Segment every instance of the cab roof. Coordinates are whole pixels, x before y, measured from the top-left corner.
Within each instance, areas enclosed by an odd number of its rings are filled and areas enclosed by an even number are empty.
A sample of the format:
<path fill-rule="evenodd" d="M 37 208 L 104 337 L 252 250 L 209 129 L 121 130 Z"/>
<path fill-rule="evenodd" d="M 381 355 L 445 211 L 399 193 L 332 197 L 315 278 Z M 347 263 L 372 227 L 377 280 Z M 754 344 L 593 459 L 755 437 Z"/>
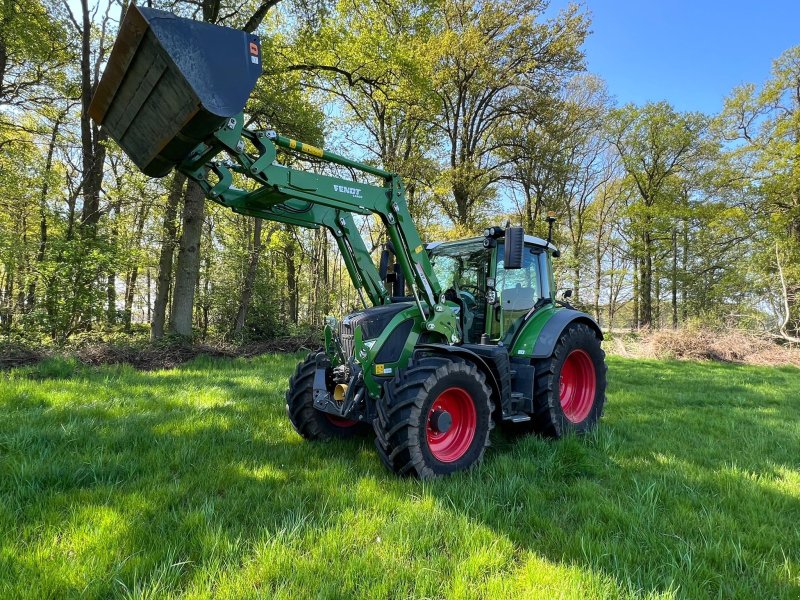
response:
<path fill-rule="evenodd" d="M 530 235 L 525 235 L 524 238 L 525 243 L 540 247 L 548 250 L 552 252 L 557 250 L 557 247 L 553 243 L 548 244 L 545 239 Z M 426 249 L 431 250 L 441 245 L 450 245 L 460 243 L 483 240 L 484 236 L 476 236 L 474 237 L 444 242 L 431 242 L 426 245 Z"/>

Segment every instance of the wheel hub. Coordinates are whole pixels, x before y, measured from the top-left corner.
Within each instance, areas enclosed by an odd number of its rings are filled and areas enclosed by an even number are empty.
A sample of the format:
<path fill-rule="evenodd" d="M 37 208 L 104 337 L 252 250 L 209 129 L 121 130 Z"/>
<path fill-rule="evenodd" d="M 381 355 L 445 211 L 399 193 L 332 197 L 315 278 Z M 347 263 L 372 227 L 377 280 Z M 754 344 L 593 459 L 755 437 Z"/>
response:
<path fill-rule="evenodd" d="M 464 388 L 454 386 L 442 391 L 432 404 L 427 414 L 426 433 L 428 448 L 436 460 L 446 463 L 454 462 L 462 458 L 468 451 L 475 437 L 477 426 L 477 412 L 472 397 Z"/>
<path fill-rule="evenodd" d="M 581 423 L 589 414 L 594 404 L 597 383 L 595 368 L 591 358 L 587 352 L 581 349 L 574 349 L 567 357 L 562 366 L 559 385 L 561 407 L 567 419 L 574 423 Z"/>
<path fill-rule="evenodd" d="M 452 423 L 452 416 L 445 410 L 439 409 L 435 409 L 431 415 L 430 422 L 431 429 L 435 432 L 442 433 L 446 433 L 451 429 Z"/>

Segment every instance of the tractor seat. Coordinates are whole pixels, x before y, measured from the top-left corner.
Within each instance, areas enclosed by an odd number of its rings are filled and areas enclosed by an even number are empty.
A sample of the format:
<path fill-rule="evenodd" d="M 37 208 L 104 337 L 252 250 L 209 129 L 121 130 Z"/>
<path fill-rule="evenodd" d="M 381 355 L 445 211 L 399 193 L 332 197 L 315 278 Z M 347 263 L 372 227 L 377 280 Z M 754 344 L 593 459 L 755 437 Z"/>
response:
<path fill-rule="evenodd" d="M 523 311 L 527 312 L 534 305 L 534 289 L 530 287 L 523 287 L 519 284 L 513 288 L 505 289 L 501 291 L 501 300 L 503 311 Z"/>
<path fill-rule="evenodd" d="M 500 295 L 501 299 L 502 315 L 502 330 L 504 334 L 512 332 L 515 328 L 515 324 L 523 318 L 528 313 L 535 303 L 535 293 L 533 288 L 529 287 L 523 287 L 519 284 L 515 287 L 502 290 Z"/>

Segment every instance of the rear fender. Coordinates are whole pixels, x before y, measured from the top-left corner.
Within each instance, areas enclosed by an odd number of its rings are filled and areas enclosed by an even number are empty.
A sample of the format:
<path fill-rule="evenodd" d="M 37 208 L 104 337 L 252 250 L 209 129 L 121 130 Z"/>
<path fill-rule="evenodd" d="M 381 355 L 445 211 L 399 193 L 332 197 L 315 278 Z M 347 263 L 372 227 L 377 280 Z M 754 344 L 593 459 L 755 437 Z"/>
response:
<path fill-rule="evenodd" d="M 573 323 L 580 322 L 585 324 L 594 330 L 599 339 L 604 339 L 601 329 L 595 320 L 586 313 L 572 309 L 557 308 L 550 311 L 550 316 L 544 322 L 534 323 L 534 319 L 524 327 L 520 334 L 514 342 L 512 348 L 511 355 L 515 357 L 543 358 L 550 357 L 553 353 L 559 338 L 564 330 Z"/>

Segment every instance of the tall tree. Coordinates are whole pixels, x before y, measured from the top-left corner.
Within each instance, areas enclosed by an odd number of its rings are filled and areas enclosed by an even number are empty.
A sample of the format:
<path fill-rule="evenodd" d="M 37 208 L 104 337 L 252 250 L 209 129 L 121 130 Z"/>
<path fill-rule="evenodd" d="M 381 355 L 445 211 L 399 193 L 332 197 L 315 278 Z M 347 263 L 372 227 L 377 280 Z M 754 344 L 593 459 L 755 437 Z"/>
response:
<path fill-rule="evenodd" d="M 565 76 L 582 67 L 581 45 L 588 31 L 588 20 L 573 4 L 552 20 L 542 20 L 548 4 L 543 0 L 445 0 L 441 6 L 442 32 L 432 39 L 428 50 L 433 61 L 431 74 L 435 97 L 439 105 L 435 126 L 443 137 L 447 163 L 444 177 L 453 202 L 443 202 L 443 208 L 456 225 L 474 225 L 480 208 L 493 194 L 493 187 L 501 178 L 505 162 L 498 157 L 498 132 L 524 105 L 529 114 L 533 100 L 546 98 L 557 93 Z"/>
<path fill-rule="evenodd" d="M 690 169 L 702 158 L 706 149 L 702 139 L 709 120 L 699 113 L 681 113 L 665 102 L 647 104 L 641 107 L 628 105 L 613 112 L 609 125 L 609 133 L 631 185 L 636 192 L 636 198 L 629 208 L 630 220 L 635 240 L 634 249 L 639 267 L 638 279 L 639 325 L 643 327 L 655 326 L 653 306 L 654 288 L 654 259 L 664 217 L 673 205 L 674 198 L 665 194 L 670 188 L 671 180 L 683 171 Z"/>
<path fill-rule="evenodd" d="M 761 200 L 760 212 L 764 228 L 774 237 L 775 251 L 770 271 L 774 274 L 773 294 L 778 296 L 781 314 L 776 328 L 786 337 L 796 340 L 800 339 L 800 45 L 786 51 L 773 65 L 771 77 L 760 87 L 750 84 L 737 88 L 726 101 L 722 117 L 723 130 L 728 141 L 737 145 L 730 152 L 752 182 L 753 191 Z"/>
<path fill-rule="evenodd" d="M 106 59 L 108 48 L 107 36 L 113 2 L 109 1 L 105 3 L 97 39 L 93 39 L 94 27 L 92 9 L 87 0 L 80 0 L 80 22 L 75 16 L 69 3 L 64 2 L 72 24 L 79 37 L 80 74 L 79 79 L 81 110 L 80 116 L 82 172 L 82 191 L 83 203 L 81 219 L 82 230 L 91 238 L 96 234 L 96 228 L 101 216 L 100 199 L 104 173 L 107 133 L 91 120 L 89 113 L 89 107 L 100 76 L 100 67 Z"/>
<path fill-rule="evenodd" d="M 172 306 L 170 317 L 170 328 L 173 333 L 186 337 L 191 336 L 195 292 L 199 279 L 202 226 L 205 204 L 203 192 L 196 182 L 192 181 L 188 184 L 183 206 L 183 224 L 178 255 Z M 243 27 L 247 32 L 253 32 L 259 27 L 270 9 L 278 4 L 279 0 L 267 0 L 258 4 L 251 17 L 247 19 Z M 201 0 L 202 20 L 211 23 L 218 23 L 221 19 L 222 0 Z M 241 16 L 241 10 L 234 10 L 226 17 Z"/>
<path fill-rule="evenodd" d="M 186 176 L 177 172 L 173 174 L 164 212 L 160 244 L 157 283 L 151 323 L 151 339 L 155 340 L 163 337 L 166 321 L 166 312 L 172 279 L 173 264 L 176 244 L 177 244 L 177 212 L 186 182 Z"/>
<path fill-rule="evenodd" d="M 199 281 L 199 274 L 201 262 L 200 249 L 205 203 L 205 196 L 202 189 L 196 182 L 192 181 L 188 184 L 184 200 L 181 235 L 179 244 L 177 262 L 169 324 L 170 331 L 175 334 L 187 338 L 192 336 L 192 328 L 195 291 Z"/>

